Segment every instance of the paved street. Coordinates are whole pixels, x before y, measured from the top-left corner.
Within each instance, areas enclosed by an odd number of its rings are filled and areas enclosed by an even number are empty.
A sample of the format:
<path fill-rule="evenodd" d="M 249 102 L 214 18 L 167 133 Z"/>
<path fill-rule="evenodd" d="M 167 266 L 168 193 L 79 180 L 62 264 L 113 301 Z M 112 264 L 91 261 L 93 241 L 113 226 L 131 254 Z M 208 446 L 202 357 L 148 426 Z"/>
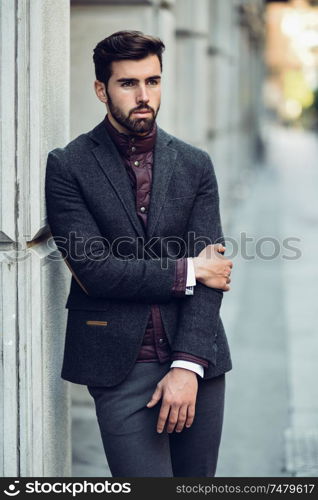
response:
<path fill-rule="evenodd" d="M 254 476 L 318 476 L 318 366 L 316 361 L 318 348 L 316 304 L 318 293 L 318 268 L 316 261 L 318 246 L 318 201 L 317 197 L 318 175 L 318 140 L 313 134 L 278 128 L 268 129 L 268 153 L 266 165 L 258 167 L 251 179 L 246 200 L 233 209 L 232 225 L 224 232 L 238 243 L 238 255 L 233 257 L 232 291 L 224 296 L 222 315 L 230 343 L 233 361 L 233 370 L 227 374 L 227 387 L 225 417 L 217 476 L 249 477 Z M 73 476 L 111 476 L 105 460 L 92 401 L 85 387 L 73 385 Z M 302 255 L 296 259 L 288 260 L 296 254 L 290 247 L 296 247 Z M 243 233 L 252 240 L 243 245 L 241 238 Z M 299 238 L 292 241 L 287 242 L 286 238 Z"/>
<path fill-rule="evenodd" d="M 72 475 L 75 477 L 112 477 L 106 461 L 101 439 L 97 422 L 93 400 L 89 394 L 85 386 L 72 384 L 73 403 L 72 410 L 72 429 L 73 451 L 73 466 Z"/>
<path fill-rule="evenodd" d="M 316 257 L 318 248 L 317 241 L 317 195 L 318 175 L 317 162 L 318 144 L 315 136 L 298 131 L 273 128 L 268 131 L 269 144 L 267 166 L 259 171 L 250 184 L 250 194 L 245 204 L 236 212 L 230 235 L 237 240 L 241 231 L 255 240 L 247 245 L 247 254 L 252 255 L 260 238 L 276 238 L 280 245 L 280 255 L 274 259 L 266 260 L 260 257 L 250 260 L 237 256 L 233 273 L 233 291 L 224 299 L 223 315 L 232 349 L 234 368 L 228 376 L 228 386 L 224 430 L 217 475 L 222 476 L 278 476 L 293 475 L 306 476 L 318 474 L 318 449 L 317 440 L 318 418 L 317 368 L 316 357 L 318 348 L 316 307 L 315 303 L 318 290 Z M 302 255 L 296 260 L 286 260 L 294 253 L 287 249 L 285 239 L 291 237 L 302 240 L 288 245 L 300 248 Z M 273 243 L 261 246 L 263 255 L 271 255 L 274 250 Z"/>

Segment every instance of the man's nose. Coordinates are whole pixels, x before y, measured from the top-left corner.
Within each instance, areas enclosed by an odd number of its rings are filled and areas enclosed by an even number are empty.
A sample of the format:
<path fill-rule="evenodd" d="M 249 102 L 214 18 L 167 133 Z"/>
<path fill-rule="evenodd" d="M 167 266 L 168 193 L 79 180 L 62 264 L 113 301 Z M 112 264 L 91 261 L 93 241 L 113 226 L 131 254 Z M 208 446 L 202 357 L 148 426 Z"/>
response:
<path fill-rule="evenodd" d="M 137 97 L 137 102 L 139 103 L 143 102 L 147 103 L 149 102 L 149 98 L 146 86 L 141 85 L 138 90 Z"/>

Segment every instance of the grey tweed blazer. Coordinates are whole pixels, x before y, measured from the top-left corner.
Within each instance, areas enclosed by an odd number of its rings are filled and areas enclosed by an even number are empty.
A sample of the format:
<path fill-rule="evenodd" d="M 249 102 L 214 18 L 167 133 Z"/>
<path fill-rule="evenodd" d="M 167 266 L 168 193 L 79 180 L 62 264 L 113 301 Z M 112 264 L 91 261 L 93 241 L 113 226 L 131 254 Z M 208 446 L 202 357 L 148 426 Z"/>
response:
<path fill-rule="evenodd" d="M 209 360 L 209 367 L 205 371 L 205 378 L 212 378 L 230 370 L 232 366 L 228 344 L 219 312 L 223 296 L 222 290 L 211 289 L 197 282 L 193 294 L 176 299 L 172 294 L 177 257 L 198 255 L 207 244 L 224 241 L 220 222 L 218 189 L 213 165 L 207 153 L 178 139 L 158 128 L 154 154 L 153 179 L 147 226 L 145 230 L 136 212 L 134 196 L 125 167 L 102 121 L 91 131 L 81 135 L 64 147 L 55 149 L 48 154 L 45 181 L 45 192 L 48 222 L 55 242 L 72 274 L 71 286 L 66 306 L 68 313 L 61 378 L 79 384 L 111 387 L 123 381 L 133 367 L 141 345 L 152 303 L 159 304 L 164 327 L 172 350 L 186 352 Z"/>

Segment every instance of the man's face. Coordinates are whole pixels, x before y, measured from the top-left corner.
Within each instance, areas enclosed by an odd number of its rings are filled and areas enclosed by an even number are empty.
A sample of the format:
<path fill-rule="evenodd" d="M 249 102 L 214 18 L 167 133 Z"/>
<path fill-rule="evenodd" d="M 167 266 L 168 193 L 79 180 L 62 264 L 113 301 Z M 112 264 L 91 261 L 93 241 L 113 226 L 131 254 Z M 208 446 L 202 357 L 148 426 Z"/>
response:
<path fill-rule="evenodd" d="M 130 132 L 141 134 L 147 133 L 152 127 L 160 107 L 161 89 L 161 74 L 159 58 L 155 55 L 151 55 L 141 60 L 126 60 L 116 61 L 112 63 L 112 74 L 108 82 L 106 93 L 106 104 L 108 111 L 110 120 L 117 129 L 125 133 Z"/>

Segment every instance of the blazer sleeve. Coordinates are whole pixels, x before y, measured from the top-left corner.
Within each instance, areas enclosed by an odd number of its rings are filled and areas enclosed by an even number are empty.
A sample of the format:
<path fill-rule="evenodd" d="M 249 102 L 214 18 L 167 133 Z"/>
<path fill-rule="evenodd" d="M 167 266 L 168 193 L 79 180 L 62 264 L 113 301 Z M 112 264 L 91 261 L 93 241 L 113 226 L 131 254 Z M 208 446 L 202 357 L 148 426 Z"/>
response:
<path fill-rule="evenodd" d="M 80 192 L 80 187 L 64 163 L 62 150 L 55 150 L 48 155 L 45 179 L 45 193 L 48 223 L 55 242 L 71 272 L 84 291 L 91 297 L 128 300 L 149 303 L 163 303 L 173 299 L 173 288 L 176 271 L 176 260 L 165 258 L 149 260 L 135 259 L 125 260 L 111 254 L 109 246 L 100 231 Z"/>
<path fill-rule="evenodd" d="M 172 344 L 172 351 L 180 351 L 200 357 L 212 362 L 214 358 L 214 344 L 219 322 L 219 313 L 224 291 L 220 289 L 210 288 L 197 281 L 194 294 L 185 296 L 184 300 L 180 303 L 178 329 Z M 198 192 L 194 204 L 187 228 L 187 249 L 188 257 L 195 257 L 209 244 L 224 243 L 224 239 L 220 220 L 218 187 L 213 165 L 209 155 L 204 152 L 204 167 Z"/>

